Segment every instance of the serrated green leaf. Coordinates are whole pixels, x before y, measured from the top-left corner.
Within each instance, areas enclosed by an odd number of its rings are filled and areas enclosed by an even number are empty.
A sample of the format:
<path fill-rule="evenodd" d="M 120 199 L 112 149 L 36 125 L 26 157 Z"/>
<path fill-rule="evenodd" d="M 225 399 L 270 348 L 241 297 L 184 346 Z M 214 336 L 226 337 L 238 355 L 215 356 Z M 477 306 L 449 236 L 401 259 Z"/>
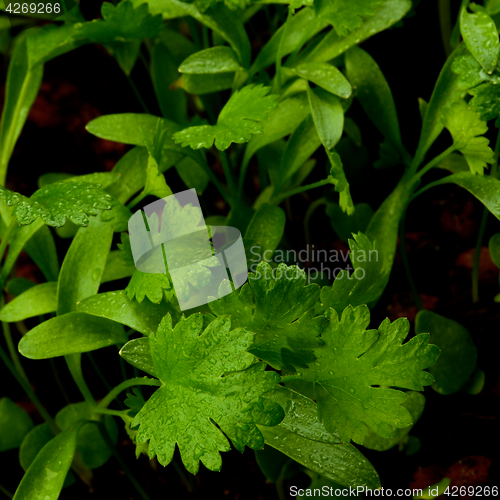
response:
<path fill-rule="evenodd" d="M 49 282 L 36 285 L 28 289 L 3 307 L 0 312 L 0 321 L 13 322 L 21 321 L 28 318 L 54 312 L 57 310 L 57 282 Z"/>
<path fill-rule="evenodd" d="M 226 150 L 232 142 L 239 143 L 249 142 L 252 134 L 264 133 L 263 125 L 259 123 L 266 119 L 268 114 L 277 104 L 275 95 L 267 95 L 271 88 L 260 85 L 250 85 L 234 93 L 221 111 L 216 125 L 207 125 L 188 128 L 174 134 L 173 138 L 178 143 L 196 149 L 203 147 L 208 148 L 215 144 L 219 150 Z"/>
<path fill-rule="evenodd" d="M 190 74 L 212 74 L 238 71 L 242 69 L 239 63 L 237 55 L 231 47 L 220 46 L 216 46 L 194 53 L 184 60 L 177 70 L 181 73 Z"/>
<path fill-rule="evenodd" d="M 222 464 L 219 452 L 230 450 L 226 435 L 238 450 L 243 451 L 245 445 L 255 449 L 263 448 L 264 439 L 255 424 L 276 425 L 283 419 L 283 412 L 280 406 L 261 397 L 263 393 L 274 387 L 280 378 L 275 372 L 264 371 L 265 363 L 255 363 L 255 358 L 245 351 L 252 344 L 252 334 L 240 328 L 232 329 L 229 317 L 215 319 L 203 330 L 203 316 L 195 313 L 172 328 L 172 320 L 168 314 L 162 321 L 157 332 L 149 337 L 151 352 L 155 369 L 162 383 L 161 387 L 155 392 L 135 417 L 131 425 L 139 427 L 136 438 L 139 444 L 149 441 L 149 458 L 156 456 L 161 464 L 166 465 L 172 460 L 176 443 L 179 448 L 184 465 L 192 474 L 198 471 L 200 460 L 209 470 L 219 470 Z"/>
<path fill-rule="evenodd" d="M 362 26 L 364 19 L 375 15 L 379 6 L 383 3 L 383 0 L 335 0 L 321 3 L 322 7 L 318 13 L 319 17 L 329 22 L 340 36 L 345 36 L 349 33 Z"/>
<path fill-rule="evenodd" d="M 125 343 L 128 339 L 122 326 L 116 322 L 81 312 L 70 312 L 50 319 L 31 329 L 21 340 L 18 347 L 20 353 L 24 356 L 31 359 L 45 359 L 72 354 L 86 352 L 112 345 Z"/>
<path fill-rule="evenodd" d="M 453 62 L 451 68 L 453 72 L 459 75 L 457 82 L 457 86 L 461 89 L 469 89 L 474 87 L 487 80 L 491 80 L 493 78 L 487 74 L 476 60 L 471 54 L 467 53 L 467 54 L 456 58 Z"/>
<path fill-rule="evenodd" d="M 337 432 L 343 441 L 353 440 L 361 444 L 369 432 L 368 427 L 384 438 L 392 437 L 393 427 L 402 428 L 412 424 L 411 416 L 401 405 L 407 398 L 406 394 L 390 387 L 404 388 L 419 391 L 433 382 L 433 376 L 423 370 L 435 362 L 439 354 L 439 348 L 428 344 L 429 334 L 421 334 L 402 345 L 409 332 L 409 321 L 405 318 L 400 318 L 391 324 L 389 320 L 384 320 L 378 330 L 365 330 L 371 320 L 367 306 L 347 306 L 340 319 L 336 311 L 331 311 L 328 324 L 320 337 L 326 345 L 314 349 L 316 360 L 300 373 L 304 380 L 314 383 L 320 418 L 329 432 Z"/>
<path fill-rule="evenodd" d="M 67 181 L 59 182 L 38 190 L 29 198 L 0 186 L 0 197 L 10 206 L 15 206 L 13 214 L 19 224 L 23 226 L 30 224 L 40 217 L 48 226 L 57 227 L 64 226 L 67 218 L 77 226 L 86 226 L 89 222 L 87 215 L 97 215 L 97 209 L 107 210 L 111 208 L 112 197 L 100 190 L 101 185 L 87 182 L 76 182 L 69 179 Z"/>
<path fill-rule="evenodd" d="M 439 393 L 447 395 L 459 391 L 475 370 L 477 359 L 477 350 L 467 329 L 458 323 L 433 312 L 423 310 L 418 313 L 416 317 L 415 330 L 417 334 L 425 332 L 430 334 L 430 342 L 438 346 L 441 351 L 440 356 L 436 363 L 429 368 L 429 372 L 434 376 L 435 380 L 431 387 Z"/>
<path fill-rule="evenodd" d="M 460 16 L 460 30 L 467 48 L 488 74 L 492 74 L 497 65 L 500 52 L 500 42 L 497 29 L 495 23 L 485 11 L 479 11 L 473 14 L 469 14 L 466 8 L 462 8 Z"/>
<path fill-rule="evenodd" d="M 493 152 L 488 146 L 489 140 L 484 137 L 477 137 L 487 132 L 488 128 L 486 122 L 482 121 L 477 113 L 473 111 L 464 100 L 458 100 L 442 110 L 442 115 L 443 123 L 450 132 L 453 138 L 455 148 L 463 154 L 469 165 L 472 173 L 483 175 L 483 171 L 487 163 L 494 163 Z"/>
<path fill-rule="evenodd" d="M 126 295 L 130 300 L 135 298 L 140 304 L 146 296 L 151 302 L 159 305 L 164 296 L 164 292 L 173 289 L 169 279 L 165 274 L 157 273 L 145 273 L 136 269 L 130 281 L 125 290 Z"/>
<path fill-rule="evenodd" d="M 332 65 L 327 63 L 310 62 L 301 64 L 289 70 L 293 73 L 321 87 L 331 93 L 339 96 L 343 98 L 348 98 L 352 92 L 352 88 L 349 82 L 342 73 L 342 72 Z"/>
<path fill-rule="evenodd" d="M 498 118 L 500 115 L 500 85 L 493 83 L 485 83 L 474 88 L 469 89 L 469 93 L 474 97 L 468 103 L 471 109 L 480 115 L 480 119 L 487 121 Z"/>
<path fill-rule="evenodd" d="M 335 186 L 335 191 L 340 194 L 339 204 L 343 211 L 350 215 L 354 214 L 354 204 L 350 194 L 350 187 L 345 174 L 340 156 L 334 151 L 326 149 L 326 150 L 331 166 L 330 174 L 332 178 L 332 182 Z"/>
<path fill-rule="evenodd" d="M 21 444 L 25 436 L 30 432 L 33 427 L 33 422 L 25 410 L 6 397 L 0 398 L 0 452 L 18 448 Z"/>
<path fill-rule="evenodd" d="M 269 264 L 261 262 L 257 267 L 255 272 L 248 275 L 248 283 L 238 290 L 210 303 L 210 308 L 215 315 L 220 316 L 230 313 L 233 326 L 244 327 L 256 334 L 250 351 L 276 368 L 303 366 L 313 359 L 311 349 L 322 344 L 318 337 L 324 323 L 324 317 L 314 317 L 313 307 L 319 296 L 319 287 L 315 285 L 304 286 L 306 281 L 306 274 L 296 266 L 288 266 L 281 264 L 274 270 Z M 221 284 L 221 292 L 231 285 L 226 281 Z"/>
<path fill-rule="evenodd" d="M 162 303 L 158 305 L 146 300 L 141 302 L 127 298 L 123 291 L 113 291 L 98 294 L 87 298 L 77 304 L 77 310 L 83 312 L 112 320 L 127 326 L 144 334 L 149 335 L 156 330 L 162 318 L 168 313 L 172 314 L 175 319 L 179 320 L 179 315 L 170 304 Z"/>

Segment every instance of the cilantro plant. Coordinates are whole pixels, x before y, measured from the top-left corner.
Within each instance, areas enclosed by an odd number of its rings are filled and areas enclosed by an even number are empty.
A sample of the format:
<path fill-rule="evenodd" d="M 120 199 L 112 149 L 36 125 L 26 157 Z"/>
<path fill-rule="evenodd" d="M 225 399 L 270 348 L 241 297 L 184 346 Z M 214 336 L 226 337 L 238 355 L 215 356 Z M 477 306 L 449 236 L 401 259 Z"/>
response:
<path fill-rule="evenodd" d="M 420 100 L 422 125 L 415 152 L 405 146 L 391 89 L 375 59 L 359 44 L 383 31 L 400 27 L 405 17 L 419 12 L 411 0 L 127 0 L 102 4 L 98 18 L 88 19 L 78 5 L 49 23 L 27 14 L 13 15 L 4 5 L 0 22 L 0 47 L 9 61 L 0 133 L 0 244 L 2 296 L 0 314 L 4 337 L 0 350 L 2 362 L 32 402 L 44 423 L 34 424 L 28 414 L 8 398 L 0 399 L 0 451 L 19 448 L 20 465 L 25 472 L 13 497 L 18 500 L 55 499 L 76 481 L 92 487 L 93 471 L 114 455 L 141 499 L 151 498 L 117 451 L 118 436 L 127 437 L 137 452 L 176 470 L 190 492 L 201 464 L 211 471 L 223 470 L 227 451 L 252 449 L 262 470 L 283 495 L 282 482 L 294 467 L 331 486 L 373 488 L 391 485 L 391 478 L 380 477 L 363 450 L 384 451 L 408 441 L 411 429 L 424 410 L 426 385 L 444 396 L 485 380 L 470 333 L 456 321 L 425 310 L 413 280 L 405 244 L 405 214 L 410 203 L 429 189 L 444 184 L 457 184 L 486 207 L 473 266 L 473 300 L 478 300 L 478 264 L 488 213 L 500 218 L 500 184 L 497 173 L 500 138 L 492 150 L 487 134 L 500 126 L 499 2 L 488 0 L 482 5 L 463 1 L 453 29 L 443 31 L 449 54 L 428 102 Z M 144 112 L 107 114 L 87 122 L 86 131 L 99 138 L 131 146 L 111 171 L 76 176 L 62 173 L 41 174 L 35 193 L 19 193 L 9 184 L 8 167 L 18 140 L 41 85 L 46 62 L 88 44 L 102 45 L 128 79 Z M 148 201 L 172 195 L 179 183 L 199 193 L 204 209 L 180 205 L 150 219 L 151 238 L 182 235 L 185 228 L 205 220 L 208 226 L 235 226 L 243 236 L 250 272 L 247 283 L 237 289 L 226 279 L 210 303 L 181 313 L 179 303 L 211 282 L 210 264 L 200 265 L 174 290 L 171 274 L 147 273 L 135 268 L 128 231 L 129 218 Z M 307 243 L 315 211 L 324 207 L 338 236 L 349 243 L 351 266 L 332 279 L 314 279 L 296 265 L 273 262 L 274 252 L 291 246 L 290 212 L 299 194 L 323 193 L 302 215 Z M 393 168 L 398 184 L 375 211 L 360 199 L 350 181 L 348 141 L 359 142 L 364 125 L 354 120 L 350 108 L 355 101 L 383 137 L 375 169 Z M 389 282 L 399 240 L 401 253 L 419 311 L 413 335 L 406 317 L 373 325 L 369 317 Z M 80 393 L 74 400 L 57 399 L 57 412 L 47 410 L 25 372 L 25 359 L 46 360 L 62 356 Z M 107 365 L 121 367 L 125 379 L 112 389 L 103 376 L 104 393 L 91 390 L 81 362 L 88 357 L 99 375 L 102 371 L 91 352 L 106 347 Z M 45 281 L 38 284 L 15 276 L 16 261 L 24 250 L 38 267 Z M 144 64 L 157 107 L 151 111 L 131 78 L 133 68 Z M 498 234 L 489 241 L 494 262 L 500 265 Z M 268 36 L 264 43 L 258 34 L 264 21 Z M 182 246 L 174 257 L 182 263 Z"/>

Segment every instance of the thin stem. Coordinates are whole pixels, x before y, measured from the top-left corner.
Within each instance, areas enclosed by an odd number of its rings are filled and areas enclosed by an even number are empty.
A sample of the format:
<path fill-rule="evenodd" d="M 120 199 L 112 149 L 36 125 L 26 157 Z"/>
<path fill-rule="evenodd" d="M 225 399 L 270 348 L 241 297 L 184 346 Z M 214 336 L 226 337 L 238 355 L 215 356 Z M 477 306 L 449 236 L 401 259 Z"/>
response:
<path fill-rule="evenodd" d="M 129 202 L 126 206 L 129 210 L 136 206 L 139 203 L 146 197 L 146 194 L 143 192 L 145 191 L 141 191 L 133 200 Z"/>
<path fill-rule="evenodd" d="M 327 203 L 325 198 L 321 198 L 311 203 L 305 214 L 304 219 L 304 231 L 306 243 L 308 246 L 310 243 L 310 238 L 309 223 L 312 216 L 315 211 L 318 207 Z"/>
<path fill-rule="evenodd" d="M 152 114 L 151 113 L 148 107 L 139 92 L 135 84 L 130 76 L 124 72 L 124 74 L 128 81 L 134 93 L 145 113 L 150 114 Z"/>
<path fill-rule="evenodd" d="M 225 151 L 219 151 L 219 153 L 224 172 L 231 197 L 233 200 L 237 192 L 237 188 L 235 183 L 233 177 L 230 165 Z"/>
<path fill-rule="evenodd" d="M 315 188 L 324 186 L 329 184 L 333 184 L 332 178 L 327 178 L 327 179 L 310 184 L 291 190 L 280 195 L 272 199 L 272 203 L 278 205 L 282 202 L 287 198 L 292 196 Z"/>
<path fill-rule="evenodd" d="M 100 408 L 96 407 L 93 411 L 94 411 L 94 413 L 110 415 L 116 416 L 121 418 L 125 415 L 127 414 L 128 410 L 115 410 L 104 408 Z"/>
<path fill-rule="evenodd" d="M 4 494 L 7 498 L 11 499 L 13 498 L 13 494 L 11 493 L 5 488 L 0 484 L 0 492 Z"/>
<path fill-rule="evenodd" d="M 59 433 L 60 431 L 55 422 L 47 411 L 41 403 L 36 395 L 33 390 L 30 384 L 20 377 L 11 361 L 6 353 L 0 345 L 0 357 L 8 369 L 26 393 L 31 401 L 37 409 L 39 413 L 47 424 L 48 424 L 54 434 L 55 435 Z M 2 321 L 2 325 L 4 324 Z"/>
<path fill-rule="evenodd" d="M 100 409 L 107 408 L 112 401 L 123 391 L 132 386 L 139 385 L 157 386 L 161 386 L 161 382 L 158 380 L 145 377 L 143 378 L 135 378 L 124 381 L 114 388 L 101 400 L 97 406 Z"/>
<path fill-rule="evenodd" d="M 480 256 L 489 214 L 489 210 L 485 207 L 483 213 L 473 258 L 472 277 L 472 298 L 473 302 L 479 302 L 479 278 Z M 490 176 L 496 179 L 497 173 L 500 149 L 500 130 L 499 130 L 495 146 L 494 155 L 494 162 L 491 169 Z"/>
<path fill-rule="evenodd" d="M 441 32 L 442 40 L 446 56 L 447 57 L 452 53 L 451 41 L 452 26 L 451 17 L 451 0 L 439 0 L 439 16 Z"/>
<path fill-rule="evenodd" d="M 202 163 L 201 166 L 215 186 L 221 195 L 228 205 L 233 206 L 233 201 L 231 197 L 217 178 L 214 173 L 206 163 Z"/>
<path fill-rule="evenodd" d="M 203 48 L 206 49 L 210 47 L 209 35 L 208 28 L 204 23 L 202 26 L 202 40 Z"/>
<path fill-rule="evenodd" d="M 281 376 L 280 383 L 285 383 L 290 381 L 303 380 L 303 377 L 300 375 L 302 374 L 294 374 L 296 375 L 291 375 Z"/>
<path fill-rule="evenodd" d="M 96 402 L 93 396 L 84 379 L 81 364 L 81 354 L 79 353 L 77 354 L 72 354 L 65 356 L 66 361 L 70 372 L 73 378 L 85 401 L 89 403 L 91 406 L 95 406 Z"/>
<path fill-rule="evenodd" d="M 49 359 L 51 367 L 57 385 L 63 396 L 63 397 L 68 405 L 71 404 L 71 401 L 67 394 L 61 381 L 59 376 L 58 375 L 56 366 L 53 358 Z"/>
<path fill-rule="evenodd" d="M 419 310 L 424 309 L 422 301 L 419 295 L 411 273 L 411 268 L 410 268 L 406 245 L 405 219 L 406 211 L 404 212 L 401 218 L 399 230 L 400 242 L 400 247 L 401 257 L 403 264 L 408 280 L 415 304 Z"/>
<path fill-rule="evenodd" d="M 424 166 L 420 171 L 416 173 L 414 177 L 417 179 L 419 179 L 432 168 L 442 161 L 442 160 L 448 156 L 454 151 L 455 151 L 455 147 L 453 144 L 439 155 L 437 156 Z"/>
<path fill-rule="evenodd" d="M 15 348 L 11 333 L 9 324 L 6 322 L 2 322 L 3 332 L 4 338 L 5 338 L 9 353 L 13 363 L 20 377 L 24 379 L 29 384 L 29 380 L 20 361 L 17 350 Z M 0 302 L 3 307 L 3 296 Z"/>

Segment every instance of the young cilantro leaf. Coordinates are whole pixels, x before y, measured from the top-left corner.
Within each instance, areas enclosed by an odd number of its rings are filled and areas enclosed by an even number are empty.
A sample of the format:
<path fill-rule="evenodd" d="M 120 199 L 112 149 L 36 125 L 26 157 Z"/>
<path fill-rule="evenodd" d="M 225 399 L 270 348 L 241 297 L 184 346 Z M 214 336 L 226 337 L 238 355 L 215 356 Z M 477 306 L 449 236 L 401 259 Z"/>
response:
<path fill-rule="evenodd" d="M 276 95 L 267 95 L 271 88 L 260 85 L 249 85 L 233 94 L 220 113 L 216 125 L 209 125 L 190 127 L 178 132 L 173 135 L 175 142 L 180 143 L 184 146 L 189 146 L 194 149 L 209 148 L 214 144 L 220 150 L 226 150 L 233 142 L 238 144 L 248 142 L 253 134 L 261 134 L 264 130 L 261 122 L 267 118 L 268 113 L 278 105 Z"/>
<path fill-rule="evenodd" d="M 345 36 L 350 32 L 363 26 L 363 18 L 371 17 L 375 15 L 378 7 L 382 4 L 384 0 L 323 0 L 320 4 L 319 17 L 330 23 L 340 36 Z"/>
<path fill-rule="evenodd" d="M 442 112 L 442 119 L 445 126 L 450 132 L 453 138 L 455 148 L 463 154 L 469 165 L 472 173 L 482 175 L 487 163 L 494 163 L 493 152 L 488 146 L 489 140 L 484 137 L 477 137 L 487 132 L 488 128 L 486 122 L 482 121 L 477 113 L 470 108 L 465 101 L 461 99 L 444 108 Z"/>
<path fill-rule="evenodd" d="M 395 387 L 421 391 L 424 386 L 432 384 L 433 378 L 425 369 L 435 362 L 439 354 L 439 347 L 428 344 L 430 334 L 422 333 L 403 345 L 409 330 L 409 321 L 405 318 L 400 318 L 392 323 L 387 319 L 383 321 L 378 330 L 366 330 L 371 318 L 367 305 L 356 307 L 349 306 L 344 310 L 340 319 L 336 311 L 331 310 L 328 324 L 321 336 L 325 346 L 314 349 L 316 361 L 300 373 L 304 380 L 314 383 L 319 416 L 328 431 L 339 434 L 342 440 L 362 443 L 371 430 L 383 437 L 390 438 L 394 430 L 390 427 L 402 428 L 412 424 L 411 416 L 402 405 L 407 399 L 407 394 L 389 387 Z"/>
<path fill-rule="evenodd" d="M 23 226 L 30 224 L 41 217 L 45 224 L 54 227 L 63 227 L 67 219 L 79 226 L 86 226 L 90 223 L 87 215 L 98 215 L 97 209 L 108 210 L 112 208 L 113 198 L 101 190 L 101 184 L 92 183 L 71 179 L 51 184 L 37 191 L 29 198 L 0 186 L 0 197 L 10 206 L 15 206 L 13 214 L 19 224 Z"/>
<path fill-rule="evenodd" d="M 474 97 L 469 101 L 469 105 L 473 111 L 479 113 L 481 119 L 487 121 L 494 119 L 500 116 L 500 85 L 493 83 L 485 83 L 469 90 L 469 93 Z"/>
<path fill-rule="evenodd" d="M 339 200 L 339 204 L 343 211 L 350 215 L 354 214 L 354 204 L 350 192 L 350 187 L 345 174 L 340 156 L 336 152 L 325 148 L 328 157 L 331 165 L 331 169 L 330 173 L 333 183 L 335 186 L 335 191 L 339 193 L 340 197 Z"/>
<path fill-rule="evenodd" d="M 140 304 L 146 296 L 151 302 L 158 304 L 161 302 L 164 296 L 164 291 L 171 294 L 173 293 L 172 286 L 169 279 L 165 274 L 159 273 L 145 273 L 136 269 L 130 281 L 125 290 L 125 293 L 129 299 L 133 299 L 135 297 Z"/>
<path fill-rule="evenodd" d="M 262 262 L 257 266 L 255 274 L 250 273 L 248 282 L 241 289 L 210 303 L 210 307 L 213 313 L 218 316 L 230 314 L 234 326 L 245 326 L 256 335 L 249 351 L 275 368 L 286 368 L 303 367 L 314 359 L 311 349 L 321 345 L 318 336 L 324 324 L 324 317 L 314 318 L 313 307 L 319 297 L 319 287 L 315 285 L 305 286 L 306 274 L 296 266 L 279 265 L 275 270 L 267 263 Z M 231 285 L 226 281 L 221 284 L 220 292 L 225 288 Z"/>
<path fill-rule="evenodd" d="M 265 363 L 256 363 L 255 357 L 246 351 L 252 343 L 253 334 L 241 328 L 231 329 L 230 317 L 216 318 L 203 329 L 204 319 L 199 313 L 182 320 L 173 328 L 170 315 L 165 316 L 159 326 L 157 332 L 149 337 L 150 348 L 155 370 L 162 384 L 135 417 L 131 426 L 139 426 L 136 439 L 139 444 L 149 441 L 149 458 L 157 457 L 159 462 L 166 466 L 171 462 L 177 443 L 186 469 L 193 474 L 197 473 L 200 460 L 209 470 L 220 470 L 222 463 L 220 452 L 231 449 L 227 437 L 241 453 L 246 445 L 254 449 L 263 449 L 264 439 L 256 424 L 271 426 L 277 425 L 285 415 L 280 405 L 260 396 L 275 387 L 279 381 L 278 373 L 265 370 Z"/>

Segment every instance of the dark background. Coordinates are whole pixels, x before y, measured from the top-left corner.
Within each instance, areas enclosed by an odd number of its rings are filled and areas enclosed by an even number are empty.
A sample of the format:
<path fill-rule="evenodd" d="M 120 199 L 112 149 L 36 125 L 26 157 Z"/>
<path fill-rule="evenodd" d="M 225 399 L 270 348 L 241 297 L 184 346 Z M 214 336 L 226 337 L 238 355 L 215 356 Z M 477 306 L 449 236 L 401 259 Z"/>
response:
<path fill-rule="evenodd" d="M 425 307 L 459 322 L 468 328 L 479 351 L 478 366 L 486 372 L 486 384 L 481 393 L 475 396 L 459 393 L 443 397 L 427 387 L 425 412 L 411 432 L 421 440 L 421 449 L 416 455 L 406 456 L 395 448 L 383 453 L 361 449 L 377 470 L 385 488 L 423 487 L 441 480 L 444 474 L 453 478 L 453 484 L 493 484 L 500 477 L 497 450 L 500 439 L 498 422 L 500 391 L 498 349 L 494 347 L 500 323 L 500 305 L 492 301 L 498 290 L 498 273 L 485 248 L 482 254 L 480 280 L 480 301 L 473 305 L 471 297 L 471 274 L 472 256 L 483 208 L 468 192 L 447 184 L 429 191 L 411 204 L 407 214 L 406 243 L 413 275 Z M 113 113 L 143 111 L 120 68 L 101 46 L 86 46 L 47 63 L 42 87 L 14 153 L 9 170 L 8 187 L 28 195 L 37 189 L 36 178 L 44 172 L 61 171 L 77 174 L 109 170 L 126 151 L 127 146 L 98 139 L 85 132 L 84 125 L 96 116 Z M 403 25 L 376 35 L 362 45 L 375 59 L 389 82 L 397 106 L 404 143 L 411 154 L 415 151 L 421 124 L 417 98 L 428 100 L 446 57 L 441 39 L 437 2 L 422 0 L 415 10 L 417 15 L 403 20 Z M 201 498 L 277 499 L 275 487 L 266 480 L 256 464 L 253 451 L 247 449 L 244 454 L 234 451 L 224 454 L 222 472 L 214 473 L 202 468 L 196 479 Z M 358 151 L 369 166 L 350 178 L 355 203 L 366 202 L 376 209 L 395 186 L 402 172 L 401 166 L 376 172 L 370 165 L 378 158 L 378 146 L 383 138 L 364 114 L 359 104 L 354 103 L 349 113 L 361 129 L 366 150 Z M 142 456 L 136 462 L 133 445 L 121 431 L 118 446 L 119 452 L 151 498 L 194 498 L 172 467 L 164 468 Z M 412 325 L 417 312 L 398 252 L 388 288 L 372 313 L 372 326 L 377 327 L 384 318 L 408 317 Z M 95 472 L 93 491 L 80 482 L 62 491 L 61 498 L 139 498 L 114 458 Z M 63 402 L 48 362 L 22 359 L 37 394 L 53 415 L 60 409 Z M 310 202 L 324 194 L 319 190 L 292 198 L 290 216 L 286 229 L 287 237 L 295 249 L 305 248 L 302 226 L 302 217 Z M 347 250 L 347 246 L 337 238 L 323 209 L 317 209 L 310 229 L 312 242 L 319 248 Z M 22 475 L 16 450 L 2 454 L 2 484 L 13 492 Z M 95 352 L 94 356 L 112 387 L 123 379 L 112 348 Z M 151 111 L 160 115 L 149 76 L 144 67 L 138 63 L 131 75 Z M 1 370 L 2 394 L 23 405 L 38 424 L 40 419 L 9 373 Z M 62 359 L 54 359 L 55 367 L 72 402 L 80 398 Z M 202 198 L 213 214 L 227 214 L 227 208 L 214 188 L 209 186 Z M 40 281 L 43 277 L 24 253 L 18 264 L 17 275 Z M 84 373 L 96 397 L 101 397 L 107 392 L 84 356 Z M 80 5 L 87 19 L 98 16 L 101 1 L 85 0 Z M 430 159 L 452 143 L 445 131 L 430 151 Z M 484 246 L 492 234 L 500 231 L 500 224 L 490 216 Z M 172 169 L 166 178 L 174 191 L 184 188 Z M 249 190 L 256 189 L 258 183 L 256 167 L 252 164 Z M 308 479 L 303 473 L 288 483 L 307 487 Z M 267 40 L 270 34 L 263 32 L 254 45 L 255 53 Z M 312 182 L 325 176 L 319 164 L 308 180 Z M 58 239 L 60 257 L 64 254 L 69 241 Z M 257 31 L 263 19 L 257 15 L 252 23 Z M 220 165 L 213 165 L 214 171 L 223 178 Z M 437 178 L 443 174 L 431 172 L 425 179 Z M 6 63 L 5 59 L 1 81 L 5 81 Z"/>

